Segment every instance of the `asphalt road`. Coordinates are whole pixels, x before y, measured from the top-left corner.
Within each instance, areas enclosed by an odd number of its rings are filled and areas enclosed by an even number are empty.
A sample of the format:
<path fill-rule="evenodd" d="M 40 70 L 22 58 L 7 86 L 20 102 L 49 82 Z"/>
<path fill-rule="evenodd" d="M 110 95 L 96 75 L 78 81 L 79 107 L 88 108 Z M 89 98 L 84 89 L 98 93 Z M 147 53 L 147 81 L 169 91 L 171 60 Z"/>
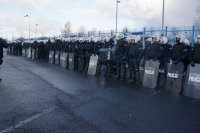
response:
<path fill-rule="evenodd" d="M 186 97 L 176 95 L 163 91 L 157 93 L 151 89 L 128 84 L 118 80 L 89 76 L 83 73 L 66 70 L 57 66 L 44 63 L 40 63 L 36 61 L 31 61 L 21 57 L 6 56 L 0 71 L 0 76 L 3 80 L 0 84 L 0 133 L 8 132 L 15 133 L 99 133 L 103 132 L 108 133 L 200 133 L 200 100 L 191 99 Z"/>

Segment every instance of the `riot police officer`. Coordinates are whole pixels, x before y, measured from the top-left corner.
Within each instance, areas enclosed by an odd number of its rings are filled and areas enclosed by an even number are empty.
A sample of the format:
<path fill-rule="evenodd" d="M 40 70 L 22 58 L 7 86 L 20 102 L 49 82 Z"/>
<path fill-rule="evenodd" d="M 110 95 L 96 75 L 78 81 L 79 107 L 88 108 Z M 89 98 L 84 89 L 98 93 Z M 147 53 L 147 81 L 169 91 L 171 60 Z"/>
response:
<path fill-rule="evenodd" d="M 112 59 L 113 61 L 112 49 L 114 45 L 114 41 L 113 38 L 107 37 L 105 39 L 105 43 L 107 50 L 108 48 L 107 56 L 107 60 L 105 64 L 106 66 L 106 70 L 105 75 L 106 77 L 110 77 L 111 75 L 111 71 L 113 64 Z"/>
<path fill-rule="evenodd" d="M 184 37 L 181 35 L 176 35 L 176 41 L 175 39 L 176 43 L 173 45 L 172 52 L 172 57 L 171 57 L 173 62 L 176 64 L 178 64 L 181 60 L 181 62 L 185 63 L 183 62 L 184 60 L 185 59 L 186 59 L 188 55 L 188 50 L 186 45 L 184 45 Z"/>
<path fill-rule="evenodd" d="M 127 43 L 125 40 L 125 39 L 123 34 L 119 35 L 118 35 L 116 47 L 115 53 L 116 65 L 117 72 L 115 78 L 121 78 L 121 66 L 123 63 L 125 52 L 126 51 L 125 47 Z"/>
<path fill-rule="evenodd" d="M 175 40 L 176 42 L 173 47 L 172 50 L 172 57 L 171 57 L 173 62 L 175 65 L 179 63 L 180 62 L 182 62 L 184 65 L 184 69 L 183 73 L 186 72 L 187 64 L 188 59 L 187 61 L 187 59 L 189 55 L 189 53 L 188 46 L 184 44 L 184 40 L 185 40 L 184 36 L 183 36 L 179 34 L 175 36 Z M 183 86 L 184 82 L 183 83 L 182 81 L 181 91 L 178 93 L 181 94 L 183 93 Z M 184 80 L 184 79 L 183 77 L 183 82 Z"/>
<path fill-rule="evenodd" d="M 166 37 L 161 37 L 160 44 L 161 44 L 162 54 L 159 60 L 160 62 L 160 67 L 159 65 L 160 72 L 158 76 L 159 76 L 158 79 L 158 83 L 161 81 L 164 83 L 161 85 L 165 86 L 167 75 L 168 62 L 169 64 L 170 62 L 171 55 L 172 49 L 172 44 L 171 46 L 168 42 L 168 38 Z M 161 78 L 162 77 L 164 78 Z"/>
<path fill-rule="evenodd" d="M 127 58 L 129 68 L 130 72 L 130 81 L 129 81 L 130 83 L 135 81 L 136 84 L 139 84 L 140 83 L 139 74 L 139 70 L 140 62 L 142 57 L 142 53 L 143 49 L 142 51 L 143 46 L 137 41 L 141 40 L 136 36 L 132 36 L 128 38 L 128 44 L 129 44 L 126 51 L 126 54 L 125 54 Z M 134 78 L 133 76 L 134 74 Z"/>
<path fill-rule="evenodd" d="M 85 51 L 84 56 L 84 69 L 85 67 L 84 71 L 87 72 L 88 70 L 90 58 L 91 54 L 92 56 L 92 52 L 94 45 L 94 44 L 91 39 L 92 38 L 87 38 L 86 41 L 85 48 L 84 46 Z"/>
<path fill-rule="evenodd" d="M 3 48 L 7 48 L 7 43 L 4 39 L 0 38 L 0 65 L 2 65 L 3 61 L 3 56 L 4 58 L 3 53 Z M 1 79 L 0 79 L 1 82 L 3 80 Z"/>
<path fill-rule="evenodd" d="M 200 64 L 200 35 L 198 35 L 197 38 L 197 42 L 192 49 L 190 58 L 191 62 L 191 66 L 195 67 L 196 62 L 198 64 Z"/>
<path fill-rule="evenodd" d="M 160 42 L 162 45 L 161 46 L 162 52 L 163 50 L 160 60 L 160 69 L 164 69 L 165 72 L 167 68 L 167 64 L 171 61 L 170 60 L 172 49 L 172 44 L 171 46 L 168 42 L 168 38 L 166 37 L 162 37 Z"/>
<path fill-rule="evenodd" d="M 162 49 L 160 43 L 158 43 L 160 40 L 159 36 L 155 34 L 153 35 L 152 36 L 152 40 L 151 44 L 146 45 L 145 50 L 145 60 L 149 61 L 147 60 L 152 59 L 154 61 L 159 60 L 162 54 Z"/>

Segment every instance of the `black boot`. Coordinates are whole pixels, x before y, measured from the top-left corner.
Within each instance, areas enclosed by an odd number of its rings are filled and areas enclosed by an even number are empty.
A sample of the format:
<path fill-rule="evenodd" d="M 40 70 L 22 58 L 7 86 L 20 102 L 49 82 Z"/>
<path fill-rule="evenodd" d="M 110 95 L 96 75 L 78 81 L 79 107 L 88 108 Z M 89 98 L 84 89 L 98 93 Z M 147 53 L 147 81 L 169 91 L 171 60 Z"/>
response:
<path fill-rule="evenodd" d="M 121 68 L 119 68 L 121 67 L 117 68 L 117 73 L 115 77 L 115 79 L 116 79 L 120 78 Z"/>
<path fill-rule="evenodd" d="M 107 73 L 106 77 L 110 77 L 111 75 L 111 67 L 109 63 L 107 66 Z"/>
<path fill-rule="evenodd" d="M 130 70 L 130 74 L 129 83 L 133 83 L 134 82 L 133 75 L 133 71 Z"/>
<path fill-rule="evenodd" d="M 135 73 L 134 71 L 135 83 L 136 84 L 138 84 L 136 85 L 140 84 L 140 76 L 138 71 L 136 71 Z"/>

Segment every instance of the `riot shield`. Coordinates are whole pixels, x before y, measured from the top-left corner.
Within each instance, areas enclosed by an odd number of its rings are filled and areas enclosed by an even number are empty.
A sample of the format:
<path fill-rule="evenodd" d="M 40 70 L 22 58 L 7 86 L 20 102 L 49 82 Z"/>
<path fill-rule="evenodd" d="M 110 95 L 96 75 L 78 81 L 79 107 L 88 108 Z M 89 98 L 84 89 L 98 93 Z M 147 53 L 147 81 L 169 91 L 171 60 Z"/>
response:
<path fill-rule="evenodd" d="M 92 76 L 96 75 L 97 67 L 98 59 L 98 55 L 94 56 L 96 55 L 92 55 L 90 58 L 89 66 L 88 71 L 88 75 L 94 75 Z"/>
<path fill-rule="evenodd" d="M 74 61 L 74 53 L 69 53 L 69 68 L 70 70 L 74 70 L 75 63 L 74 65 L 75 62 Z"/>
<path fill-rule="evenodd" d="M 30 59 L 31 59 L 31 48 L 29 48 L 28 51 L 27 58 Z"/>
<path fill-rule="evenodd" d="M 60 54 L 59 51 L 56 51 L 55 54 L 55 64 L 58 65 L 59 65 L 60 58 Z"/>
<path fill-rule="evenodd" d="M 186 77 L 185 85 L 184 90 L 184 95 L 190 97 L 200 99 L 200 64 L 195 64 L 195 67 L 189 66 L 188 69 Z"/>
<path fill-rule="evenodd" d="M 67 66 L 67 53 L 64 53 L 64 52 L 60 54 L 60 66 L 64 68 L 68 67 Z"/>
<path fill-rule="evenodd" d="M 158 86 L 161 87 L 165 87 L 166 79 L 167 68 L 166 70 L 164 69 L 159 69 L 158 80 Z"/>
<path fill-rule="evenodd" d="M 167 79 L 165 88 L 166 90 L 170 90 L 172 92 L 176 94 L 180 92 L 181 90 L 183 75 L 184 66 L 182 62 L 181 62 L 177 64 L 171 63 L 173 64 L 169 64 L 167 75 Z"/>
<path fill-rule="evenodd" d="M 22 56 L 25 56 L 26 54 L 26 53 L 25 49 L 22 49 Z"/>
<path fill-rule="evenodd" d="M 54 63 L 54 51 L 50 51 L 49 54 L 49 63 L 52 64 Z"/>
<path fill-rule="evenodd" d="M 31 52 L 32 55 L 31 56 L 33 61 L 35 58 L 35 49 L 32 49 L 32 54 Z"/>
<path fill-rule="evenodd" d="M 145 63 L 145 59 L 143 57 L 140 62 L 139 72 L 140 74 L 140 78 L 139 76 L 141 82 L 142 81 L 143 81 L 144 72 L 145 68 L 144 69 Z"/>
<path fill-rule="evenodd" d="M 25 57 L 28 57 L 29 49 L 25 49 Z"/>
<path fill-rule="evenodd" d="M 37 61 L 38 57 L 38 46 L 35 50 L 35 58 Z"/>
<path fill-rule="evenodd" d="M 7 49 L 7 55 L 10 55 L 10 45 Z"/>
<path fill-rule="evenodd" d="M 158 61 L 148 60 L 150 61 L 146 61 L 145 66 L 144 74 L 143 79 L 143 86 L 150 88 L 154 88 L 153 89 L 157 87 L 157 81 L 158 77 L 159 65 L 160 63 Z"/>

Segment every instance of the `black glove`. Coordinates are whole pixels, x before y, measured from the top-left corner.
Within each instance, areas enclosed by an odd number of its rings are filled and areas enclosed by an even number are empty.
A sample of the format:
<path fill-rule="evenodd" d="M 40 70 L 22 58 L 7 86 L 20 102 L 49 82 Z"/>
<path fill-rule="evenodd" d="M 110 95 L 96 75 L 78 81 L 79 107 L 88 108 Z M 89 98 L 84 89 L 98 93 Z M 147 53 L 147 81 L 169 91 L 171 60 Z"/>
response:
<path fill-rule="evenodd" d="M 126 57 L 125 56 L 121 59 L 126 60 Z"/>
<path fill-rule="evenodd" d="M 174 61 L 174 63 L 175 65 L 179 63 L 180 61 L 181 60 L 178 60 Z"/>
<path fill-rule="evenodd" d="M 195 67 L 195 63 L 193 62 L 191 62 L 191 66 L 194 67 Z"/>

